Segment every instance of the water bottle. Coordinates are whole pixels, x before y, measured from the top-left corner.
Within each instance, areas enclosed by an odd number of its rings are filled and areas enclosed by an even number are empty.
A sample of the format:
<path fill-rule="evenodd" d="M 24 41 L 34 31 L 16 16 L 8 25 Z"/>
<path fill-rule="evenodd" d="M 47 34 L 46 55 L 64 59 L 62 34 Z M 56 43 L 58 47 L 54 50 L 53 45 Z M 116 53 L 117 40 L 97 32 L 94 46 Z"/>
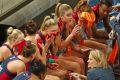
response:
<path fill-rule="evenodd" d="M 80 25 L 80 29 L 79 29 L 81 37 L 83 38 L 81 39 L 88 39 L 88 38 L 86 34 Z"/>

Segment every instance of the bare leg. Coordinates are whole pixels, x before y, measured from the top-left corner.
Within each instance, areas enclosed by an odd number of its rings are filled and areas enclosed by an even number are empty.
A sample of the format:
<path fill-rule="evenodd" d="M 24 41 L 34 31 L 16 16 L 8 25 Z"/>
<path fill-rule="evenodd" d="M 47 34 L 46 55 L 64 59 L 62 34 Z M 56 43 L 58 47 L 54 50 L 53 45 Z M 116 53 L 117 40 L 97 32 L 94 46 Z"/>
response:
<path fill-rule="evenodd" d="M 85 64 L 83 59 L 81 58 L 79 58 L 75 56 L 70 56 L 68 57 L 61 57 L 61 59 L 63 59 L 75 62 L 79 63 L 81 71 L 80 74 L 84 74 L 85 72 Z"/>
<path fill-rule="evenodd" d="M 59 77 L 51 75 L 46 75 L 45 79 L 43 80 L 61 80 Z"/>
<path fill-rule="evenodd" d="M 60 78 L 62 80 L 64 80 L 65 76 L 67 72 L 67 71 L 59 69 L 57 70 L 53 70 L 48 68 L 47 70 L 47 74 L 50 75 L 56 76 Z"/>
<path fill-rule="evenodd" d="M 55 62 L 59 64 L 60 68 L 63 69 L 73 71 L 79 73 L 81 73 L 81 68 L 79 64 L 79 63 L 71 61 L 70 61 L 63 59 L 57 59 Z"/>

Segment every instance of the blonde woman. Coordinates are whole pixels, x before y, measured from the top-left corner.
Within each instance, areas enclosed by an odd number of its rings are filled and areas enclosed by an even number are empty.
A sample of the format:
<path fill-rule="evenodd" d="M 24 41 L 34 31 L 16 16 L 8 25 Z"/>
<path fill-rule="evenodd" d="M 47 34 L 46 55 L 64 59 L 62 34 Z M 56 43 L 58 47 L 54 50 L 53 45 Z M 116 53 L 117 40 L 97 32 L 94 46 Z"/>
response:
<path fill-rule="evenodd" d="M 21 42 L 24 38 L 24 34 L 19 30 L 18 29 L 14 29 L 11 27 L 7 30 L 8 36 L 7 40 L 0 48 L 0 62 L 4 61 L 5 59 L 14 54 L 17 54 L 13 52 L 13 50 L 14 46 Z"/>
<path fill-rule="evenodd" d="M 79 78 L 83 79 L 84 80 L 115 80 L 115 77 L 113 72 L 111 66 L 108 65 L 106 58 L 107 58 L 105 54 L 104 55 L 103 51 L 96 49 L 94 49 L 90 51 L 88 62 L 88 66 L 89 70 L 87 72 L 87 76 L 81 75 L 76 73 L 72 73 L 71 75 L 78 79 Z"/>
<path fill-rule="evenodd" d="M 58 24 L 60 31 L 61 41 L 58 43 L 61 43 L 57 45 L 59 45 L 59 48 L 62 52 L 63 50 L 65 54 L 66 53 L 65 55 L 60 58 L 67 60 L 68 60 L 79 63 L 80 64 L 81 74 L 84 74 L 85 70 L 85 65 L 83 65 L 84 63 L 83 59 L 84 59 L 87 57 L 83 54 L 79 54 L 83 52 L 82 51 L 80 48 L 76 50 L 79 50 L 77 51 L 73 51 L 73 49 L 77 49 L 75 47 L 77 46 L 73 44 L 73 40 L 74 40 L 76 35 L 79 34 L 80 34 L 80 33 L 79 29 L 80 30 L 79 26 L 74 27 L 76 23 L 74 19 L 73 18 L 73 11 L 70 5 L 66 4 L 64 4 L 58 3 L 58 4 L 55 9 L 56 16 L 57 18 Z M 76 56 L 77 54 L 77 58 Z"/>
<path fill-rule="evenodd" d="M 115 79 L 112 69 L 108 64 L 106 59 L 106 55 L 100 50 L 95 49 L 95 50 L 90 51 L 90 53 L 88 63 L 88 67 L 89 69 L 87 75 L 87 80 L 97 80 L 95 79 L 100 80 L 115 80 Z"/>
<path fill-rule="evenodd" d="M 82 72 L 81 69 L 81 68 L 78 62 L 67 60 L 60 58 L 58 58 L 60 57 L 56 55 L 59 49 L 59 45 L 61 42 L 61 38 L 59 33 L 59 29 L 57 24 L 56 21 L 48 16 L 46 16 L 44 20 L 38 35 L 36 37 L 38 44 L 40 43 L 42 46 L 44 43 L 44 47 L 47 53 L 47 58 L 48 58 L 47 62 L 49 63 L 47 63 L 49 68 L 48 73 L 52 75 L 58 76 L 60 77 L 65 76 L 66 72 L 65 71 L 68 70 L 69 70 L 80 73 Z M 79 29 L 76 29 L 78 28 L 74 29 L 74 34 L 78 32 L 75 32 Z M 71 40 L 71 38 L 69 38 L 65 41 L 70 40 Z M 42 51 L 42 50 L 39 46 L 40 51 Z M 73 33 L 71 36 L 72 38 Z M 63 69 L 65 70 L 64 72 Z M 84 64 L 83 65 L 84 67 Z M 61 68 L 58 68 L 59 67 Z"/>

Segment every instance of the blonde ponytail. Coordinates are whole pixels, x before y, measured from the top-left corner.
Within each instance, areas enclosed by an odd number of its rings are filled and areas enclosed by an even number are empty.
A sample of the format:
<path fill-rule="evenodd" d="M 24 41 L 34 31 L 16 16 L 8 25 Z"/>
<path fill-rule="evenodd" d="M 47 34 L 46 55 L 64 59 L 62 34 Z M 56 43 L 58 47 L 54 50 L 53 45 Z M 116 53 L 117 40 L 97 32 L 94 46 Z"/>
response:
<path fill-rule="evenodd" d="M 46 16 L 43 21 L 42 26 L 41 24 L 40 30 L 44 31 L 43 30 L 45 29 L 45 22 L 50 19 L 52 18 L 50 16 Z"/>
<path fill-rule="evenodd" d="M 13 27 L 9 27 L 11 28 L 8 28 L 7 32 L 8 36 L 8 40 L 11 41 L 13 39 L 17 39 L 19 34 L 23 34 L 22 31 L 21 31 L 17 29 L 13 29 Z"/>
<path fill-rule="evenodd" d="M 12 34 L 13 30 L 14 30 L 13 27 L 9 27 L 7 31 L 8 36 L 9 35 Z"/>
<path fill-rule="evenodd" d="M 70 5 L 66 4 L 64 4 L 58 3 L 55 9 L 55 11 L 57 18 L 58 18 L 64 15 L 67 10 L 72 9 Z"/>
<path fill-rule="evenodd" d="M 44 31 L 46 27 L 50 27 L 52 25 L 57 25 L 57 23 L 54 19 L 49 16 L 47 16 L 45 17 L 40 29 L 42 31 Z"/>
<path fill-rule="evenodd" d="M 59 7 L 63 4 L 59 3 L 58 3 L 55 9 L 55 13 L 57 17 L 60 17 L 59 12 Z"/>

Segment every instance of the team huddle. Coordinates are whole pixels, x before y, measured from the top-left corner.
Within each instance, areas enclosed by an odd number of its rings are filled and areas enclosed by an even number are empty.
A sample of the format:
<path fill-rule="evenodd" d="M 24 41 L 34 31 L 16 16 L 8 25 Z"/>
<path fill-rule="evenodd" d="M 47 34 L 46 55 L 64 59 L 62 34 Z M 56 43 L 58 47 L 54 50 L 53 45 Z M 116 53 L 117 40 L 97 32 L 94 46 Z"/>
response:
<path fill-rule="evenodd" d="M 2 45 L 0 48 L 0 80 L 115 80 L 115 74 L 113 65 L 114 65 L 117 60 L 119 64 L 119 58 L 118 60 L 117 56 L 120 51 L 120 36 L 120 22 L 119 18 L 120 16 L 119 12 L 116 14 L 110 15 L 111 11 L 111 8 L 118 8 L 119 11 L 118 5 L 117 7 L 112 5 L 112 0 L 101 0 L 94 6 L 91 5 L 87 3 L 90 0 L 79 0 L 74 9 L 69 5 L 68 4 L 64 4 L 58 3 L 55 8 L 55 14 L 54 18 L 47 16 L 44 18 L 43 22 L 40 26 L 33 20 L 29 20 L 25 25 L 25 30 L 22 31 L 18 29 L 14 29 L 11 25 L 7 30 L 7 39 Z M 99 22 L 103 24 L 102 29 L 98 29 L 98 26 L 97 28 Z M 112 44 L 110 42 L 111 40 Z"/>

